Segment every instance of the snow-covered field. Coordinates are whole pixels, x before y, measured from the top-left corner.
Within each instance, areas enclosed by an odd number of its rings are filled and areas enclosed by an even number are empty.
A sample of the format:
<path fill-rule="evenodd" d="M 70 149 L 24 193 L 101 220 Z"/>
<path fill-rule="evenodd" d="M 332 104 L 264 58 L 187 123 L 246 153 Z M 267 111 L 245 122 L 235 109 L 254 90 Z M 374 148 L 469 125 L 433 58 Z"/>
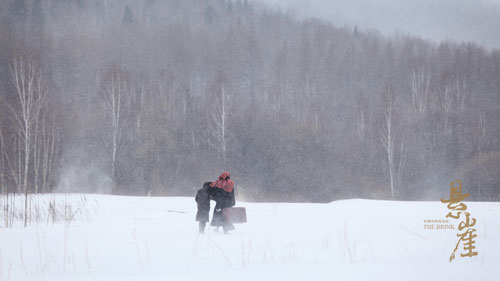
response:
<path fill-rule="evenodd" d="M 45 195 L 33 199 L 33 212 L 40 215 L 32 225 L 24 229 L 20 220 L 11 228 L 0 228 L 0 280 L 253 280 L 498 280 L 500 261 L 500 203 L 466 202 L 471 216 L 478 219 L 476 244 L 479 255 L 472 258 L 458 256 L 451 264 L 448 259 L 457 241 L 457 230 L 424 230 L 424 219 L 445 219 L 448 209 L 441 202 L 405 202 L 362 200 L 346 200 L 325 204 L 267 203 L 236 203 L 247 208 L 248 223 L 236 226 L 236 230 L 229 235 L 220 234 L 210 227 L 204 235 L 197 234 L 197 224 L 194 220 L 196 206 L 193 198 L 171 197 L 131 197 L 75 194 L 71 195 Z M 47 216 L 50 202 L 54 202 L 60 219 L 54 223 L 51 216 Z M 71 206 L 64 215 L 65 204 Z"/>

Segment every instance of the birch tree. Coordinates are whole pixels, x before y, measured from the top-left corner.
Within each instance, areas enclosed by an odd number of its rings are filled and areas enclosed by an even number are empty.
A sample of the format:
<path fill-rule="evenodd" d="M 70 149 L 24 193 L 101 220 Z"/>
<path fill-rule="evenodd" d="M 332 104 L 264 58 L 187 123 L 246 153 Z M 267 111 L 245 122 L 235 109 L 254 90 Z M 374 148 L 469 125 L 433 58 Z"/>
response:
<path fill-rule="evenodd" d="M 219 159 L 221 159 L 221 167 L 223 170 L 226 169 L 226 160 L 228 137 L 228 97 L 227 86 L 225 80 L 220 73 L 219 76 L 214 87 L 214 102 L 212 112 L 210 113 L 211 119 L 211 134 L 215 142 L 209 142 L 216 150 L 219 154 Z"/>
<path fill-rule="evenodd" d="M 430 75 L 423 70 L 417 70 L 419 71 L 414 71 L 410 74 L 409 83 L 411 94 L 411 102 L 412 108 L 414 113 L 420 116 L 426 113 L 427 109 L 430 89 Z"/>
<path fill-rule="evenodd" d="M 396 191 L 396 185 L 401 184 L 401 177 L 406 158 L 406 149 L 404 145 L 404 134 L 401 132 L 399 147 L 397 146 L 396 137 L 396 109 L 392 89 L 388 88 L 384 94 L 384 101 L 385 105 L 384 112 L 383 124 L 380 135 L 381 137 L 381 142 L 384 149 L 384 153 L 387 161 L 387 167 L 389 178 L 389 182 L 391 197 L 395 199 Z"/>
<path fill-rule="evenodd" d="M 123 74 L 118 71 L 112 71 L 110 79 L 106 83 L 103 90 L 104 106 L 105 113 L 111 135 L 108 145 L 110 151 L 111 161 L 112 194 L 117 194 L 117 156 L 120 150 L 123 140 L 124 121 L 125 119 L 127 107 L 127 99 L 129 95 L 130 89 Z"/>
<path fill-rule="evenodd" d="M 23 191 L 25 198 L 25 210 L 24 225 L 27 226 L 28 220 L 28 187 L 30 175 L 30 162 L 34 152 L 36 153 L 35 146 L 36 146 L 37 132 L 35 125 L 39 120 L 41 112 L 46 102 L 47 92 L 45 87 L 42 73 L 35 62 L 28 62 L 21 58 L 16 58 L 11 66 L 11 75 L 15 90 L 17 100 L 17 104 L 10 106 L 15 121 L 18 138 L 18 164 L 17 174 L 13 175 L 16 180 L 18 190 Z"/>

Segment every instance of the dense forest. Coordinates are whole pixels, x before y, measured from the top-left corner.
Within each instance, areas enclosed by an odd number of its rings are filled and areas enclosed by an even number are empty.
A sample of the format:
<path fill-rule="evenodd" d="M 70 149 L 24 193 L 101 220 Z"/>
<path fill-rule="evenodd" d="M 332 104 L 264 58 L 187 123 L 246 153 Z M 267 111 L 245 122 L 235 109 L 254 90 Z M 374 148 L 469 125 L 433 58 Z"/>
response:
<path fill-rule="evenodd" d="M 500 200 L 500 50 L 487 49 L 473 42 L 431 42 L 412 36 L 383 36 L 375 30 L 339 27 L 318 19 L 298 19 L 285 13 L 246 1 L 214 0 L 128 0 L 0 0 L 0 184 L 3 193 L 92 192 L 138 195 L 193 195 L 204 181 L 214 180 L 224 169 L 229 171 L 237 186 L 237 198 L 250 201 L 304 201 L 323 202 L 346 198 L 366 198 L 412 200 L 438 200 L 449 192 L 449 182 L 460 178 L 473 200 Z"/>

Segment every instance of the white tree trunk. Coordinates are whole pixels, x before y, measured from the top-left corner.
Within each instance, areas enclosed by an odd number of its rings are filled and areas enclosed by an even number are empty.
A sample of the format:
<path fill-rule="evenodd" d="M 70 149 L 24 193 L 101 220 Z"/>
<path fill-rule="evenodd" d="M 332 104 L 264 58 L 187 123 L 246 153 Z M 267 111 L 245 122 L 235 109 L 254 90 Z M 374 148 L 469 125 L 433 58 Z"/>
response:
<path fill-rule="evenodd" d="M 220 155 L 221 161 L 221 168 L 226 169 L 227 142 L 227 130 L 228 124 L 227 120 L 228 116 L 227 107 L 227 95 L 226 90 L 222 84 L 220 87 L 220 91 L 217 95 L 216 100 L 215 109 L 211 115 L 212 117 L 212 129 L 211 133 L 215 140 L 215 142 L 209 142 L 209 145 L 212 145 L 217 151 Z"/>
<path fill-rule="evenodd" d="M 117 157 L 120 147 L 122 139 L 123 116 L 125 108 L 124 96 L 128 88 L 122 79 L 120 73 L 112 76 L 109 84 L 104 91 L 106 112 L 111 124 L 111 166 L 112 188 L 112 193 L 117 195 L 117 188 L 116 184 L 117 178 L 116 171 L 117 161 Z"/>
<path fill-rule="evenodd" d="M 15 120 L 17 121 L 17 129 L 20 143 L 18 173 L 20 177 L 18 183 L 23 191 L 25 196 L 25 210 L 24 225 L 27 226 L 28 220 L 28 190 L 29 166 L 32 154 L 38 152 L 33 149 L 34 142 L 37 138 L 37 132 L 34 126 L 38 121 L 41 111 L 45 104 L 46 96 L 46 92 L 43 86 L 43 76 L 35 63 L 25 62 L 21 59 L 15 59 L 11 69 L 12 81 L 15 87 L 18 100 L 20 106 L 11 106 Z"/>
<path fill-rule="evenodd" d="M 384 123 L 381 134 L 381 138 L 387 160 L 389 177 L 389 181 L 391 196 L 393 198 L 395 197 L 394 176 L 394 135 L 393 126 L 394 120 L 393 109 L 393 101 L 392 92 L 389 90 L 386 100 L 386 105 L 384 117 Z"/>

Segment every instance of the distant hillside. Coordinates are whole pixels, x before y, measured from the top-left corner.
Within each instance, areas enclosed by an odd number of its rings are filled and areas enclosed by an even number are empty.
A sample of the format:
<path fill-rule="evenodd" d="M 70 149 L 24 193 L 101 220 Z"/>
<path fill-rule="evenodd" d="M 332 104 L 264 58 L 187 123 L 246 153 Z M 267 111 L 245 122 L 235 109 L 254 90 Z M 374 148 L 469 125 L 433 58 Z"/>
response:
<path fill-rule="evenodd" d="M 315 16 L 329 21 L 337 25 L 379 30 L 386 35 L 395 33 L 412 34 L 436 41 L 448 40 L 463 41 L 473 41 L 490 48 L 500 48 L 500 1 L 496 0 L 351 0 L 347 1 L 343 0 L 253 0 L 257 2 L 271 3 L 286 11 L 290 11 L 301 17 L 308 17 Z"/>

